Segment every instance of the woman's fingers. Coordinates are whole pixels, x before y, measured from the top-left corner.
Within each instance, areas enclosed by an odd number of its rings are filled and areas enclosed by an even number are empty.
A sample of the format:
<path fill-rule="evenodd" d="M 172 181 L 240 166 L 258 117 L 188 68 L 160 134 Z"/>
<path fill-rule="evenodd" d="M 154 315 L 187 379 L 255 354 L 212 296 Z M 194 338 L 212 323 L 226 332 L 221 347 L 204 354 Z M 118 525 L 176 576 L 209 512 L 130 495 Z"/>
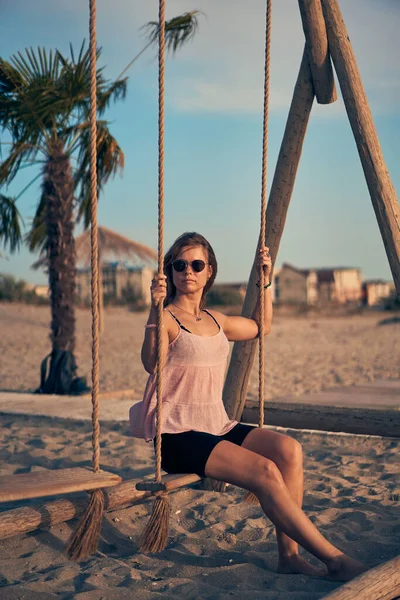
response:
<path fill-rule="evenodd" d="M 165 289 L 167 284 L 166 283 L 166 276 L 163 274 L 158 274 L 152 279 L 152 283 L 151 285 L 152 289 L 162 288 Z"/>
<path fill-rule="evenodd" d="M 151 285 L 151 293 L 153 304 L 157 305 L 165 299 L 167 291 L 167 285 L 166 281 L 167 277 L 162 273 L 158 273 L 153 277 Z"/>
<path fill-rule="evenodd" d="M 265 274 L 268 274 L 272 269 L 272 260 L 270 254 L 269 247 L 265 246 L 264 246 L 260 248 L 259 253 L 259 268 L 263 270 Z"/>

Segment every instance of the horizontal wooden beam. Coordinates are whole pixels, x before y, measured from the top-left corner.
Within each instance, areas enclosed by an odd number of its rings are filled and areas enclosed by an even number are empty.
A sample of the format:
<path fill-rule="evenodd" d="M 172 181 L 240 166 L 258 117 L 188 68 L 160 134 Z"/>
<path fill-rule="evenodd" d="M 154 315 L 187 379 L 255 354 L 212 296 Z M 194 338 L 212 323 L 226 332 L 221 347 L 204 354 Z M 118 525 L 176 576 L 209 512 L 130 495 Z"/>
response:
<path fill-rule="evenodd" d="M 0 513 L 0 539 L 3 539 L 45 528 L 80 517 L 86 509 L 88 502 L 87 497 L 80 498 L 58 499 L 54 501 L 13 509 Z M 105 489 L 105 508 L 107 512 L 124 508 L 140 502 L 149 497 L 151 493 L 147 491 L 138 491 L 136 487 L 138 480 L 130 480 L 114 487 Z M 169 492 L 201 480 L 197 474 L 187 474 L 185 475 L 168 475 L 162 478 Z"/>
<path fill-rule="evenodd" d="M 322 600 L 394 600 L 400 596 L 400 555 L 391 560 L 365 572 L 356 578 L 341 586 L 322 598 Z"/>
<path fill-rule="evenodd" d="M 264 415 L 265 425 L 288 427 L 298 429 L 309 429 L 326 431 L 373 435 L 388 437 L 400 437 L 400 410 L 392 409 L 380 409 L 328 406 L 300 403 L 286 403 L 266 401 Z M 258 423 L 258 403 L 248 401 L 243 412 L 242 422 L 249 423 Z"/>

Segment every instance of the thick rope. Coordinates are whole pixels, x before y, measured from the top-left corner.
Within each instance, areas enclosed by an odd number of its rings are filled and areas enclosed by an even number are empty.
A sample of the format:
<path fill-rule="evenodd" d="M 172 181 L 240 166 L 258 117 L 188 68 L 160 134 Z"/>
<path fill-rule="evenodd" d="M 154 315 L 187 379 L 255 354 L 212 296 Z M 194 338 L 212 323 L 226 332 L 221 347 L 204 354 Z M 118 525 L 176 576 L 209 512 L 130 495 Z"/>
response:
<path fill-rule="evenodd" d="M 271 12 L 272 0 L 267 0 L 266 9 L 265 57 L 264 96 L 263 135 L 262 166 L 261 199 L 261 216 L 260 239 L 260 247 L 264 246 L 266 242 L 266 208 L 267 186 L 267 167 L 268 145 L 268 127 L 269 105 L 270 79 L 270 56 L 271 34 Z M 264 426 L 264 305 L 265 307 L 264 298 L 264 273 L 261 269 L 260 276 L 260 294 L 259 303 L 260 307 L 259 328 L 259 427 Z"/>
<path fill-rule="evenodd" d="M 98 472 L 100 468 L 100 449 L 99 438 L 100 434 L 99 413 L 99 402 L 98 398 L 99 390 L 99 291 L 98 287 L 99 279 L 98 246 L 97 202 L 97 118 L 96 75 L 97 71 L 96 62 L 97 54 L 96 43 L 96 0 L 89 0 L 90 12 L 89 30 L 90 34 L 90 164 L 91 186 L 91 300 L 92 322 L 92 391 L 91 395 L 92 403 L 92 442 L 93 452 L 92 463 L 94 472 Z"/>
<path fill-rule="evenodd" d="M 164 83 L 165 61 L 165 0 L 159 0 L 159 68 L 158 83 L 159 87 L 158 104 L 158 273 L 164 273 Z M 163 312 L 163 303 L 160 302 L 158 306 L 157 327 L 157 368 L 156 391 L 157 396 L 156 415 L 156 459 L 155 480 L 161 483 L 161 436 L 162 414 L 162 371 L 163 367 L 162 344 Z"/>

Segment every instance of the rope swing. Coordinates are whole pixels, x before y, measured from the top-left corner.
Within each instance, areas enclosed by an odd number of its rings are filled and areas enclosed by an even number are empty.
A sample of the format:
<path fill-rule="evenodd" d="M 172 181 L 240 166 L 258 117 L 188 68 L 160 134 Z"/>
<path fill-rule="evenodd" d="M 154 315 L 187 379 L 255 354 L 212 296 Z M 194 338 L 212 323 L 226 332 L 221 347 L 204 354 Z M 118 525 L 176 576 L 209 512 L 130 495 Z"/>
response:
<path fill-rule="evenodd" d="M 94 473 L 98 473 L 100 469 L 100 448 L 99 437 L 100 433 L 99 414 L 99 279 L 98 248 L 97 199 L 97 94 L 96 77 L 97 73 L 96 62 L 96 0 L 89 0 L 90 16 L 89 24 L 90 38 L 90 151 L 91 199 L 91 301 L 92 323 L 92 389 L 91 393 L 92 409 L 92 468 Z M 96 489 L 91 494 L 90 502 L 75 531 L 69 539 L 66 550 L 69 557 L 74 560 L 85 558 L 97 550 L 104 507 L 104 495 L 102 489 Z"/>
<path fill-rule="evenodd" d="M 152 514 L 140 540 L 140 551 L 145 553 L 162 551 L 167 545 L 169 529 L 170 502 L 166 487 L 161 478 L 161 437 L 162 415 L 162 372 L 163 366 L 162 343 L 163 311 L 163 304 L 161 301 L 158 305 L 157 324 L 157 358 L 156 381 L 156 441 L 155 448 L 156 458 L 154 482 L 142 482 L 135 487 L 140 490 L 152 491 L 155 497 Z M 159 0 L 159 43 L 158 64 L 159 68 L 158 81 L 158 273 L 164 273 L 164 84 L 165 62 L 165 0 Z"/>
<path fill-rule="evenodd" d="M 264 76 L 264 99 L 263 122 L 262 161 L 261 192 L 261 222 L 260 227 L 259 250 L 266 244 L 266 220 L 267 176 L 268 138 L 269 106 L 270 84 L 270 59 L 272 8 L 272 0 L 266 0 L 266 7 L 265 51 Z M 264 406 L 265 402 L 264 385 L 265 381 L 264 352 L 264 307 L 265 303 L 264 292 L 264 285 L 265 281 L 263 268 L 260 272 L 259 299 L 259 375 L 259 422 L 258 426 L 262 428 L 264 424 Z M 259 501 L 256 495 L 251 492 L 245 492 L 244 501 L 253 505 L 258 505 Z M 258 253 L 256 259 L 258 261 Z"/>
<path fill-rule="evenodd" d="M 157 331 L 156 410 L 156 441 L 155 448 L 156 458 L 154 482 L 142 482 L 136 486 L 138 490 L 152 491 L 156 498 L 150 519 L 140 539 L 140 551 L 145 553 L 160 552 L 166 547 L 168 539 L 170 506 L 168 493 L 166 487 L 161 478 L 161 437 L 162 415 L 162 334 L 163 306 L 160 302 L 158 306 Z M 164 84 L 165 62 L 165 0 L 159 0 L 159 52 L 158 57 L 159 69 L 158 84 L 159 88 L 158 101 L 158 273 L 164 273 L 164 118 Z M 270 73 L 271 10 L 271 0 L 267 0 L 266 15 L 265 57 L 264 99 L 262 170 L 261 201 L 261 221 L 260 248 L 265 245 L 266 217 L 267 160 L 268 144 L 268 124 Z M 259 330 L 259 397 L 260 407 L 259 426 L 263 427 L 264 417 L 264 275 L 263 269 L 260 274 L 260 307 Z M 253 493 L 246 493 L 245 500 L 250 503 L 258 503 L 258 499 Z"/>

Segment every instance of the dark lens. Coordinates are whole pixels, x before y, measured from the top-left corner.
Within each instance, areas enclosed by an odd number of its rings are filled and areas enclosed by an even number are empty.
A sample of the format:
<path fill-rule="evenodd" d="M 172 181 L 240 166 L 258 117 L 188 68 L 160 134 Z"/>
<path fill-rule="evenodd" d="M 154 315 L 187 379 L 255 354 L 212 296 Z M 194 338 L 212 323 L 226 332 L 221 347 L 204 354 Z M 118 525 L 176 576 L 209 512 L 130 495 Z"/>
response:
<path fill-rule="evenodd" d="M 192 267 L 194 271 L 198 273 L 204 270 L 205 266 L 205 262 L 203 260 L 197 259 L 192 262 Z"/>
<path fill-rule="evenodd" d="M 176 259 L 178 260 L 173 261 L 172 265 L 175 271 L 178 272 L 183 272 L 185 269 L 187 262 L 181 259 Z"/>

